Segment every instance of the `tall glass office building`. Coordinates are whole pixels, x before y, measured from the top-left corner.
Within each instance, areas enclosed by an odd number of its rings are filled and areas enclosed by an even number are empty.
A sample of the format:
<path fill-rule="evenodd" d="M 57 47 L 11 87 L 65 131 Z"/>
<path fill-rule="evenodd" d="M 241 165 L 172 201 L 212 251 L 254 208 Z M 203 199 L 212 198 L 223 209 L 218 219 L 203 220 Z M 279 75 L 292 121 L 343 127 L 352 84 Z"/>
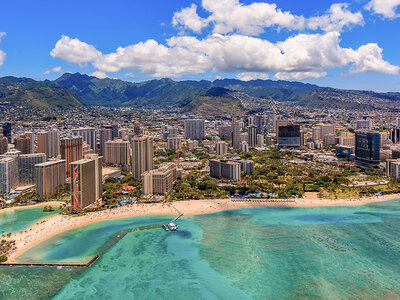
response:
<path fill-rule="evenodd" d="M 4 122 L 2 126 L 3 132 L 3 136 L 7 137 L 9 143 L 11 143 L 12 129 L 12 124 L 9 122 L 5 122 L 5 124 Z"/>
<path fill-rule="evenodd" d="M 301 137 L 300 126 L 298 125 L 287 125 L 285 126 L 279 126 L 278 129 L 278 143 L 279 147 L 301 147 Z"/>
<path fill-rule="evenodd" d="M 379 132 L 373 131 L 362 131 L 356 132 L 355 141 L 355 162 L 356 166 L 365 169 L 374 169 L 378 167 L 380 163 L 380 136 Z"/>

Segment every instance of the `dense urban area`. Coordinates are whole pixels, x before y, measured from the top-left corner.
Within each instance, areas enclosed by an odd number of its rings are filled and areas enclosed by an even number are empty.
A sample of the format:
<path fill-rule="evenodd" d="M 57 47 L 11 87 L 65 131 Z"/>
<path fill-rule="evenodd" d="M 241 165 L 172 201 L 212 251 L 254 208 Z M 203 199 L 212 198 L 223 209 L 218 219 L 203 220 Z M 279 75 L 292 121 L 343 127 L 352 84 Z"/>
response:
<path fill-rule="evenodd" d="M 115 207 L 137 202 L 165 202 L 191 199 L 246 198 L 261 198 L 276 201 L 301 198 L 306 192 L 315 192 L 321 199 L 350 198 L 400 192 L 400 117 L 393 112 L 356 112 L 342 109 L 325 111 L 265 100 L 262 106 L 241 115 L 231 115 L 227 113 L 215 116 L 184 113 L 176 109 L 115 108 L 94 106 L 65 109 L 40 109 L 28 111 L 17 107 L 7 110 L 3 117 L 0 141 L 0 198 L 2 206 L 24 205 L 41 201 L 62 200 L 66 202 L 63 213 L 74 213 Z M 241 97 L 242 106 L 248 107 L 252 97 Z"/>

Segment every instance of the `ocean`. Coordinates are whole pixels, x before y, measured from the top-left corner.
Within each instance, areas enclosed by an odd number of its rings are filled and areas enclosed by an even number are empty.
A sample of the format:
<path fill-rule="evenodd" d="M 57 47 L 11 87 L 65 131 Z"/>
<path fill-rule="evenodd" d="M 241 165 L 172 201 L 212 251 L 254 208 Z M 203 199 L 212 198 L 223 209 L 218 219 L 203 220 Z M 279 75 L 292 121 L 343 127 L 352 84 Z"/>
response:
<path fill-rule="evenodd" d="M 258 207 L 222 211 L 210 214 L 183 217 L 178 222 L 179 228 L 178 232 L 166 232 L 159 227 L 129 232 L 125 230 L 153 224 L 161 224 L 171 218 L 164 216 L 149 216 L 107 221 L 68 231 L 38 245 L 20 257 L 20 261 L 43 262 L 83 262 L 100 252 L 100 259 L 90 268 L 17 267 L 0 267 L 0 299 L 219 299 L 395 299 L 400 297 L 400 199 L 360 206 L 301 208 Z M 126 232 L 118 238 L 120 232 Z"/>

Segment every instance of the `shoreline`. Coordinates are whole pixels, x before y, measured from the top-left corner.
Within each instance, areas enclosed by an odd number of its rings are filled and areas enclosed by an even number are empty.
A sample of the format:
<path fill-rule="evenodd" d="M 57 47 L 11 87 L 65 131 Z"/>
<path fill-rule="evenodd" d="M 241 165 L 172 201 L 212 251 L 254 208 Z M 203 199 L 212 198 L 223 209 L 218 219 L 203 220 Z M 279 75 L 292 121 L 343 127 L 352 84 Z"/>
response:
<path fill-rule="evenodd" d="M 191 200 L 162 203 L 140 204 L 132 204 L 96 212 L 91 212 L 84 215 L 75 217 L 57 214 L 45 218 L 22 231 L 12 234 L 9 240 L 16 240 L 16 250 L 10 253 L 8 257 L 7 263 L 18 263 L 18 257 L 33 247 L 50 238 L 67 231 L 91 224 L 110 220 L 141 216 L 158 215 L 176 215 L 179 213 L 186 215 L 195 215 L 211 213 L 223 210 L 234 209 L 249 207 L 308 207 L 331 206 L 356 206 L 374 202 L 381 202 L 390 200 L 400 198 L 400 194 L 394 194 L 356 199 L 321 199 L 317 197 L 316 193 L 306 193 L 304 198 L 290 199 L 286 199 L 294 202 L 284 202 L 285 199 L 279 200 L 275 202 L 258 202 L 262 199 L 233 199 L 229 198 L 221 199 L 199 200 Z M 50 205 L 49 201 L 40 205 Z M 40 206 L 39 205 L 31 205 L 31 207 Z M 233 200 L 242 200 L 240 201 L 231 201 Z"/>
<path fill-rule="evenodd" d="M 45 206 L 59 206 L 65 204 L 65 202 L 57 201 L 51 201 L 47 202 L 42 202 L 35 204 L 27 205 L 23 206 L 19 206 L 9 207 L 2 209 L 0 209 L 0 214 L 4 213 L 8 211 L 19 210 Z"/>

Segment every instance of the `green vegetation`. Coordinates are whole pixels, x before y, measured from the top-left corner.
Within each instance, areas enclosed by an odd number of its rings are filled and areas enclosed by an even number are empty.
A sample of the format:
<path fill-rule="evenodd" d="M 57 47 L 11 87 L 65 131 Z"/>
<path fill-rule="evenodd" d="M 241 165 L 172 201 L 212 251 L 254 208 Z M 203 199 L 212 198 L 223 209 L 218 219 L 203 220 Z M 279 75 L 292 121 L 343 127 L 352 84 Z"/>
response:
<path fill-rule="evenodd" d="M 183 108 L 183 112 L 187 112 L 199 114 L 201 115 L 216 116 L 224 114 L 237 115 L 243 115 L 246 111 L 242 106 L 240 100 L 234 98 L 229 96 L 220 97 L 210 96 L 199 96 L 188 104 Z"/>
<path fill-rule="evenodd" d="M 158 106 L 183 107 L 200 96 L 222 96 L 207 93 L 209 89 L 222 88 L 244 92 L 256 97 L 267 98 L 271 98 L 277 101 L 299 101 L 303 96 L 320 88 L 314 85 L 296 82 L 264 80 L 257 80 L 246 82 L 234 79 L 215 80 L 214 82 L 204 80 L 200 81 L 174 81 L 170 79 L 151 80 L 139 83 L 128 82 L 116 79 L 101 79 L 77 73 L 74 74 L 66 73 L 55 81 L 59 85 L 66 87 L 73 91 L 76 95 L 82 98 L 86 104 L 93 105 L 97 105 L 116 106 L 120 105 L 149 106 Z"/>
<path fill-rule="evenodd" d="M 139 107 L 150 106 L 163 106 L 178 107 L 184 105 L 203 93 L 207 89 L 180 83 L 169 79 L 153 80 L 139 83 L 135 83 L 112 79 L 101 79 L 77 73 L 74 74 L 66 73 L 56 80 L 55 82 L 61 86 L 67 87 L 84 100 L 86 104 L 93 105 L 115 106 L 124 105 L 141 106 Z"/>
<path fill-rule="evenodd" d="M 247 183 L 241 183 L 235 190 L 240 193 L 255 192 L 261 192 L 277 194 L 279 198 L 300 197 L 306 192 L 317 192 L 319 196 L 330 198 L 341 198 L 360 197 L 377 193 L 395 193 L 400 191 L 400 182 L 392 179 L 389 184 L 369 187 L 353 187 L 347 186 L 353 181 L 361 180 L 358 176 L 363 175 L 362 180 L 367 181 L 376 181 L 385 179 L 380 171 L 368 171 L 360 173 L 360 170 L 351 166 L 330 166 L 323 163 L 319 163 L 310 161 L 304 161 L 305 158 L 297 154 L 291 152 L 272 149 L 267 152 L 259 152 L 253 151 L 242 156 L 247 159 L 253 159 L 255 162 L 255 171 L 251 176 L 247 176 Z M 233 187 L 230 192 L 234 192 Z"/>
<path fill-rule="evenodd" d="M 138 200 L 140 199 L 141 191 L 141 181 L 134 180 L 131 174 L 124 173 L 125 177 L 119 179 L 111 178 L 107 179 L 103 185 L 103 189 L 104 193 L 102 199 L 104 202 L 104 207 L 110 208 L 111 207 L 115 207 L 118 201 L 128 197 L 131 198 L 135 198 Z M 133 186 L 137 189 L 130 191 L 126 194 L 120 194 L 121 191 L 124 186 Z"/>
<path fill-rule="evenodd" d="M 26 78 L 18 78 L 9 76 L 7 77 L 0 78 L 0 102 L 10 102 L 14 105 L 20 105 L 32 108 L 52 108 L 57 107 L 62 109 L 82 106 L 81 101 L 68 89 L 64 87 L 56 85 L 50 82 L 41 82 Z"/>
<path fill-rule="evenodd" d="M 44 206 L 43 211 L 44 212 L 51 212 L 56 210 L 51 206 L 50 205 L 48 206 Z"/>
<path fill-rule="evenodd" d="M 108 78 L 102 79 L 86 75 L 66 73 L 56 80 L 39 82 L 28 78 L 0 77 L 0 101 L 10 101 L 16 104 L 29 106 L 33 108 L 60 108 L 77 107 L 82 105 L 121 106 L 177 108 L 185 107 L 185 111 L 207 112 L 207 114 L 234 113 L 243 114 L 243 108 L 238 104 L 219 92 L 223 90 L 239 91 L 255 97 L 270 98 L 279 102 L 296 102 L 298 105 L 317 108 L 342 108 L 353 109 L 358 104 L 353 101 L 354 97 L 364 100 L 365 108 L 393 107 L 400 99 L 400 93 L 378 93 L 362 91 L 352 91 L 323 88 L 314 85 L 297 82 L 264 80 L 255 80 L 246 82 L 234 79 L 227 79 L 211 81 L 174 81 L 170 79 L 153 80 L 137 83 Z"/>
<path fill-rule="evenodd" d="M 15 244 L 15 241 L 8 241 L 4 239 L 3 238 L 0 242 L 0 263 L 8 261 L 7 260 L 7 255 L 10 250 L 14 248 Z"/>
<path fill-rule="evenodd" d="M 191 172 L 181 180 L 176 183 L 172 192 L 171 191 L 170 199 L 173 200 L 206 199 L 225 198 L 228 194 L 228 190 L 220 189 L 217 184 L 214 180 L 208 177 L 202 177 L 200 173 L 196 172 Z"/>

